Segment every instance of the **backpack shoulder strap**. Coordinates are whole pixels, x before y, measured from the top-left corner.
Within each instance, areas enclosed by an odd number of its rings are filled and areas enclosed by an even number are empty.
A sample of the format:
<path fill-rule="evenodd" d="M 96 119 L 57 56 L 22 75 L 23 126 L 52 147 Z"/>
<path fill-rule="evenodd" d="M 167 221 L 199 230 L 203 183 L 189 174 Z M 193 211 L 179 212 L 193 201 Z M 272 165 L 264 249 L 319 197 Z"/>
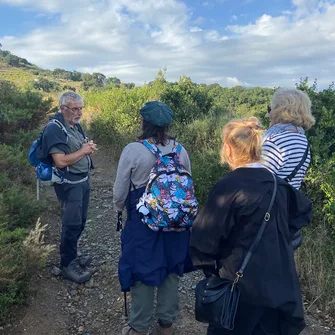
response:
<path fill-rule="evenodd" d="M 157 159 L 162 157 L 163 156 L 161 151 L 158 149 L 156 145 L 152 143 L 147 140 L 142 140 L 138 142 L 141 143 L 146 147 L 155 155 Z"/>
<path fill-rule="evenodd" d="M 64 127 L 63 123 L 56 119 L 52 119 L 49 123 L 50 124 L 54 123 L 55 124 L 62 129 L 65 134 L 66 138 L 66 142 L 68 142 L 68 133 L 65 126 Z"/>
<path fill-rule="evenodd" d="M 88 137 L 84 131 L 81 125 L 80 124 L 76 124 L 76 126 L 77 130 L 81 133 L 85 140 L 88 141 Z"/>
<path fill-rule="evenodd" d="M 175 153 L 179 158 L 182 150 L 182 145 L 179 143 L 175 141 L 173 147 L 172 152 Z"/>
<path fill-rule="evenodd" d="M 180 156 L 182 149 L 182 145 L 179 143 L 175 141 L 173 146 L 172 153 L 174 153 L 176 157 L 176 159 L 180 164 Z"/>
<path fill-rule="evenodd" d="M 309 143 L 307 143 L 307 146 L 303 156 L 301 160 L 297 166 L 295 168 L 285 179 L 287 182 L 290 182 L 295 176 L 305 162 L 307 158 L 309 150 Z"/>

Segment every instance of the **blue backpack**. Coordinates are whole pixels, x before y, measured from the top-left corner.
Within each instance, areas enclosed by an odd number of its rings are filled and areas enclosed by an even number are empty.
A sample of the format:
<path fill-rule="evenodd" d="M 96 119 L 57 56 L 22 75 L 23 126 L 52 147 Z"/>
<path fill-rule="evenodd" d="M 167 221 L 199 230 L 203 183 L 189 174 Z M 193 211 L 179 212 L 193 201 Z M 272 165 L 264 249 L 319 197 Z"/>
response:
<path fill-rule="evenodd" d="M 37 154 L 36 152 L 42 141 L 43 134 L 46 128 L 50 123 L 54 123 L 58 125 L 64 132 L 68 141 L 68 135 L 66 129 L 63 124 L 59 120 L 53 119 L 44 129 L 40 134 L 39 138 L 34 141 L 31 146 L 29 150 L 28 156 L 28 160 L 31 165 L 35 167 L 36 176 L 37 180 L 44 182 L 51 183 L 57 182 L 58 183 L 62 183 L 63 179 L 62 175 L 57 168 L 50 165 L 42 162 L 37 158 Z"/>
<path fill-rule="evenodd" d="M 179 143 L 175 142 L 173 148 L 172 153 L 165 155 L 150 141 L 139 141 L 144 145 L 155 155 L 157 159 L 150 173 L 148 182 L 145 190 L 137 205 L 138 211 L 143 214 L 142 220 L 150 228 L 155 231 L 164 231 L 169 232 L 174 231 L 181 232 L 191 227 L 197 214 L 198 206 L 198 202 L 195 196 L 193 180 L 188 170 L 184 167 L 180 161 L 180 155 L 182 147 Z"/>

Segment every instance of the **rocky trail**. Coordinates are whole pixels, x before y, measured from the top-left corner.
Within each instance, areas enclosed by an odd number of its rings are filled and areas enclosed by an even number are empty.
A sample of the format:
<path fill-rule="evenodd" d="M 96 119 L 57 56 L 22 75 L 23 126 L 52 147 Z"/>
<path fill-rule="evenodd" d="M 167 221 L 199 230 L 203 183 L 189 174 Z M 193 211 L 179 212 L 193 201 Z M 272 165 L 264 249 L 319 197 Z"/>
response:
<path fill-rule="evenodd" d="M 112 207 L 112 188 L 116 170 L 116 162 L 111 159 L 112 155 L 103 147 L 94 156 L 96 168 L 92 176 L 92 189 L 89 216 L 85 232 L 80 241 L 80 249 L 82 253 L 90 253 L 93 257 L 91 269 L 94 273 L 91 280 L 85 284 L 79 285 L 57 276 L 55 266 L 59 263 L 58 249 L 60 230 L 59 206 L 52 187 L 44 187 L 41 191 L 41 197 L 47 197 L 49 207 L 41 219 L 43 224 L 48 224 L 47 242 L 58 246 L 48 260 L 47 265 L 34 279 L 32 284 L 33 294 L 27 304 L 19 309 L 12 323 L 0 328 L 0 335 L 17 335 L 21 334 L 34 335 L 119 335 L 127 320 L 124 314 L 123 293 L 120 292 L 117 274 L 117 265 L 120 253 L 120 234 L 116 230 L 116 216 Z M 176 325 L 175 335 L 187 334 L 198 335 L 206 333 L 206 326 L 195 321 L 193 308 L 194 304 L 194 286 L 203 275 L 199 272 L 186 275 L 181 281 L 180 287 L 181 309 L 180 317 Z M 307 321 L 309 325 L 302 335 L 324 335 L 335 334 L 335 331 L 320 325 L 312 317 L 308 317 Z"/>

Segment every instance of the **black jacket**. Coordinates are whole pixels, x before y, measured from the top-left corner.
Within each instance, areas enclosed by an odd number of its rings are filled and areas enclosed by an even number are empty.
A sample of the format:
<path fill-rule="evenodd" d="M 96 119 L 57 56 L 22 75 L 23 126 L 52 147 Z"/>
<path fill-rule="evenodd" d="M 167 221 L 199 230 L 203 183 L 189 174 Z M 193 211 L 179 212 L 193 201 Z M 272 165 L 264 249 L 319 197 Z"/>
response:
<path fill-rule="evenodd" d="M 193 225 L 190 246 L 190 251 L 193 263 L 197 268 L 210 269 L 214 272 L 215 260 L 219 266 L 219 273 L 221 277 L 233 280 L 262 223 L 264 215 L 270 202 L 273 188 L 273 179 L 269 171 L 264 168 L 238 168 L 219 181 L 211 192 L 207 202 L 198 215 Z M 312 209 L 310 200 L 277 176 L 278 186 L 277 193 L 270 219 L 261 240 L 246 269 L 243 277 L 240 281 L 241 295 L 241 302 L 278 310 L 282 313 L 282 334 L 289 335 L 299 334 L 304 327 L 303 309 L 300 288 L 295 266 L 294 253 L 291 241 L 295 233 L 310 222 Z"/>

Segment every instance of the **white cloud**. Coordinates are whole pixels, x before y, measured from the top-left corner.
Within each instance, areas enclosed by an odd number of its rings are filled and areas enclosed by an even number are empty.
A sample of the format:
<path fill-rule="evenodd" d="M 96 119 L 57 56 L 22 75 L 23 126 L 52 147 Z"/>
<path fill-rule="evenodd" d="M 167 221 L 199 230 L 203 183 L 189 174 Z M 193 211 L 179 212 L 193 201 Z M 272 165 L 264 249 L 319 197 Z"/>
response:
<path fill-rule="evenodd" d="M 30 0 L 0 0 L 0 4 L 3 3 L 18 6 L 23 6 L 27 8 L 44 10 L 50 12 L 62 12 L 72 9 L 78 8 L 82 6 L 88 6 L 90 2 L 89 0 L 73 0 L 69 1 L 63 0 L 38 0 L 34 1 Z"/>
<path fill-rule="evenodd" d="M 319 78 L 321 84 L 326 85 L 334 81 L 335 55 L 335 4 L 329 1 L 303 0 L 293 0 L 294 10 L 275 17 L 265 14 L 247 25 L 234 24 L 226 27 L 226 37 L 221 31 L 213 29 L 209 30 L 199 26 L 202 19 L 192 19 L 191 11 L 183 2 L 175 0 L 94 0 L 47 0 L 0 0 L 0 3 L 9 3 L 29 9 L 34 9 L 48 16 L 57 13 L 59 18 L 59 24 L 34 30 L 22 36 L 0 36 L 4 48 L 40 66 L 52 69 L 58 67 L 90 72 L 101 72 L 109 76 L 118 76 L 123 81 L 139 84 L 153 80 L 158 69 L 167 67 L 167 79 L 176 81 L 181 74 L 186 74 L 196 81 L 206 83 L 217 82 L 229 86 L 239 85 L 288 86 L 303 77 Z"/>
<path fill-rule="evenodd" d="M 308 13 L 313 11 L 316 10 L 317 6 L 320 2 L 320 0 L 292 0 L 294 6 L 296 6 L 297 10 L 297 15 L 300 16 L 308 14 Z"/>
<path fill-rule="evenodd" d="M 215 30 L 208 30 L 205 35 L 208 40 L 213 42 L 217 42 L 226 40 L 229 38 L 226 36 L 220 36 L 220 34 Z"/>

